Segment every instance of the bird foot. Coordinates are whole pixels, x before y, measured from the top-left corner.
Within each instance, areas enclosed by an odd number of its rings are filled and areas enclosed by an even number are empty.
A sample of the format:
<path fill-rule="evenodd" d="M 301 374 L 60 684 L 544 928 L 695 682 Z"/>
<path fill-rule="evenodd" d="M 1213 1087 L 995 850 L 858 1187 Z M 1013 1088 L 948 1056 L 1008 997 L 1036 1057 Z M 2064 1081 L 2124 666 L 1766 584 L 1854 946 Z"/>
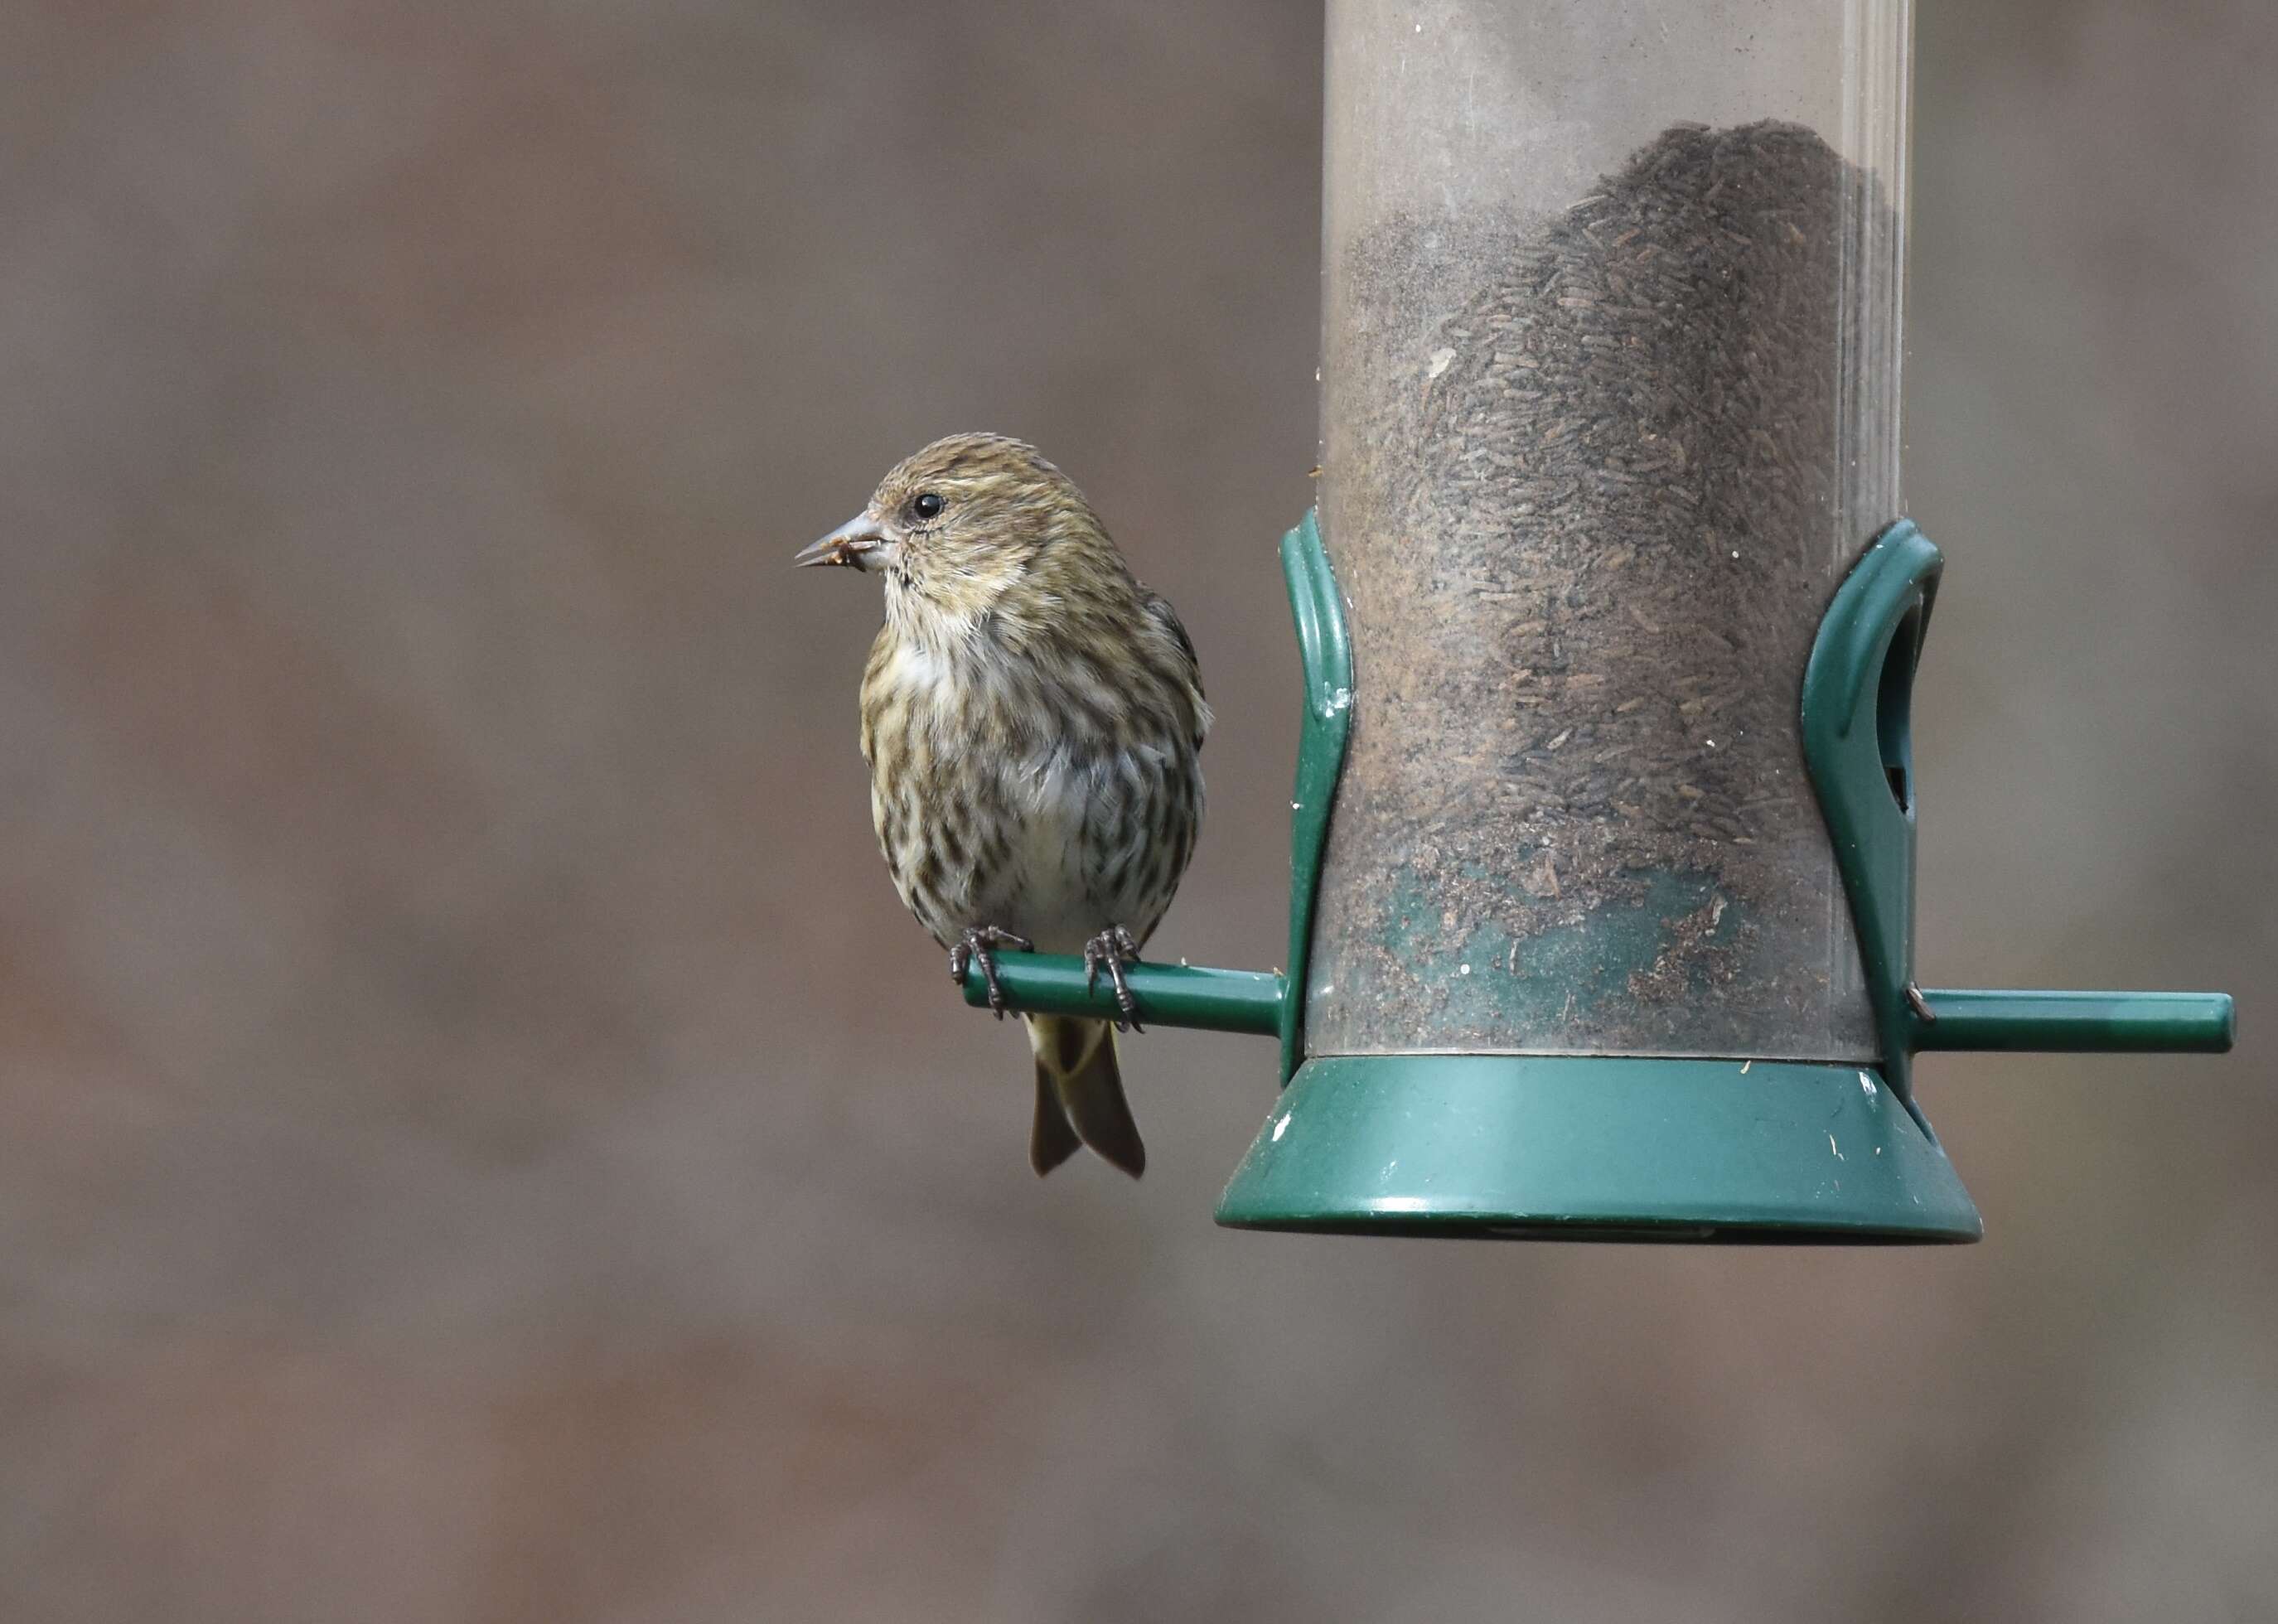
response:
<path fill-rule="evenodd" d="M 1087 974 L 1087 992 L 1093 991 L 1104 966 L 1111 980 L 1120 1014 L 1115 1024 L 1120 1031 L 1143 1032 L 1137 1018 L 1135 1001 L 1129 988 L 1124 972 L 1125 964 L 1140 961 L 1139 946 L 1125 926 L 1117 925 L 1102 931 L 1085 943 L 1083 956 Z"/>
<path fill-rule="evenodd" d="M 949 965 L 952 980 L 962 986 L 969 965 L 976 961 L 981 965 L 989 990 L 989 1006 L 998 1020 L 1005 1018 L 1008 1006 L 999 982 L 994 949 L 1002 946 L 1023 951 L 1034 950 L 1031 940 L 995 926 L 965 927 L 957 943 L 949 949 Z"/>

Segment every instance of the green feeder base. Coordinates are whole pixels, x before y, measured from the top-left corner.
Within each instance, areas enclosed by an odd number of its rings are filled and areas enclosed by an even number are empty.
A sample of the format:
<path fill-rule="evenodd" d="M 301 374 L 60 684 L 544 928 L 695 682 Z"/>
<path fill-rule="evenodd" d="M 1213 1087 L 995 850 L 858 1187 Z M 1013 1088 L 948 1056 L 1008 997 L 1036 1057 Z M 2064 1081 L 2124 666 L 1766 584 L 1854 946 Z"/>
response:
<path fill-rule="evenodd" d="M 1935 1139 L 1872 1067 L 1789 1062 L 1510 1055 L 1316 1056 L 1301 1066 L 1233 1177 L 1218 1208 L 1217 1222 L 1232 1227 L 1328 1233 L 1527 1239 L 1799 1243 L 1968 1242 L 1982 1237 L 1980 1216 Z"/>

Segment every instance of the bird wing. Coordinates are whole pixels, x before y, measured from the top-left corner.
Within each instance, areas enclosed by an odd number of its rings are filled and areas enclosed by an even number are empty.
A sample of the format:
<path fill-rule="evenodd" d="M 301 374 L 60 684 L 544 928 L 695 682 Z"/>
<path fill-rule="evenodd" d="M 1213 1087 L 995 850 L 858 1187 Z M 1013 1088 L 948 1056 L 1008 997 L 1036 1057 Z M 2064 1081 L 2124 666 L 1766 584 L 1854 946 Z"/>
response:
<path fill-rule="evenodd" d="M 1199 750 L 1212 718 L 1200 675 L 1198 658 L 1191 639 L 1172 605 L 1164 597 L 1143 586 L 1141 591 L 1143 608 L 1152 621 L 1169 635 L 1181 661 L 1181 675 L 1191 693 L 1195 714 L 1194 747 Z"/>

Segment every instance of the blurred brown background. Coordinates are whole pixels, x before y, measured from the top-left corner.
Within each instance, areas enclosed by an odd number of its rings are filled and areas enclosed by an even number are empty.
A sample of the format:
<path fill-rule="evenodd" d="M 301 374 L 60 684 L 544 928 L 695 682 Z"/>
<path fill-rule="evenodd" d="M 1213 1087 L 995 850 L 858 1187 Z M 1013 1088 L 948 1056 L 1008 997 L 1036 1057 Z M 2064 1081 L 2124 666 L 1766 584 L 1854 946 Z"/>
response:
<path fill-rule="evenodd" d="M 1809 1254 L 1311 1241 L 1215 1231 L 1211 1203 L 1271 1100 L 1268 1047 L 1165 1032 L 1137 1041 L 1129 1067 L 1156 1166 L 1134 1187 L 1088 1160 L 1040 1186 L 1024 1167 L 1027 1062 L 1014 1033 L 964 1011 L 887 884 L 868 831 L 852 691 L 878 611 L 872 583 L 791 572 L 790 551 L 851 513 L 890 461 L 941 431 L 988 426 L 1035 437 L 1079 479 L 1195 632 L 1220 712 L 1207 838 L 1162 945 L 1204 963 L 1279 958 L 1296 677 L 1273 543 L 1309 500 L 1316 313 L 1319 18 L 1306 4 L 203 3 L 15 0 L 0 21 L 0 1618 L 85 1620 L 2245 1620 L 2278 1614 L 2278 1145 L 2271 811 L 2278 788 L 2278 12 L 2258 0 L 1927 0 L 1920 23 L 1910 504 L 1952 558 L 1922 700 L 1925 972 L 1945 983 L 2223 986 L 2239 993 L 2246 1047 L 2228 1060 L 1932 1059 L 1924 1093 L 1990 1226 L 1974 1250 Z"/>

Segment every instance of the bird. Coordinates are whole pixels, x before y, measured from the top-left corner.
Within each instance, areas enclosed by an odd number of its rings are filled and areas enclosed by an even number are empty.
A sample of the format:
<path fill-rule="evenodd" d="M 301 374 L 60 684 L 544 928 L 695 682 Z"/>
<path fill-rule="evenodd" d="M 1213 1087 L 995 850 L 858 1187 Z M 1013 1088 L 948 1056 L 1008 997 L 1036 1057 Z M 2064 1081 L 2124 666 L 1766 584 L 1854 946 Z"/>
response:
<path fill-rule="evenodd" d="M 1029 1162 L 1041 1177 L 1084 1147 L 1135 1179 L 1145 1170 L 1145 1149 L 1122 1086 L 1116 1033 L 1139 1025 L 1126 975 L 1167 911 L 1193 854 L 1205 801 L 1198 757 L 1212 722 L 1193 642 L 1169 602 L 1138 581 L 1077 484 L 1028 443 L 996 433 L 958 433 L 934 441 L 891 468 L 859 515 L 795 555 L 799 566 L 844 566 L 883 578 L 885 616 L 860 684 L 860 748 L 869 767 L 873 827 L 900 899 L 943 949 L 957 981 L 978 963 L 999 1020 L 1008 1009 L 998 976 L 998 949 L 1082 955 L 1091 986 L 1105 972 L 1116 995 L 1117 1020 L 1025 1014 L 1035 1071 Z"/>

